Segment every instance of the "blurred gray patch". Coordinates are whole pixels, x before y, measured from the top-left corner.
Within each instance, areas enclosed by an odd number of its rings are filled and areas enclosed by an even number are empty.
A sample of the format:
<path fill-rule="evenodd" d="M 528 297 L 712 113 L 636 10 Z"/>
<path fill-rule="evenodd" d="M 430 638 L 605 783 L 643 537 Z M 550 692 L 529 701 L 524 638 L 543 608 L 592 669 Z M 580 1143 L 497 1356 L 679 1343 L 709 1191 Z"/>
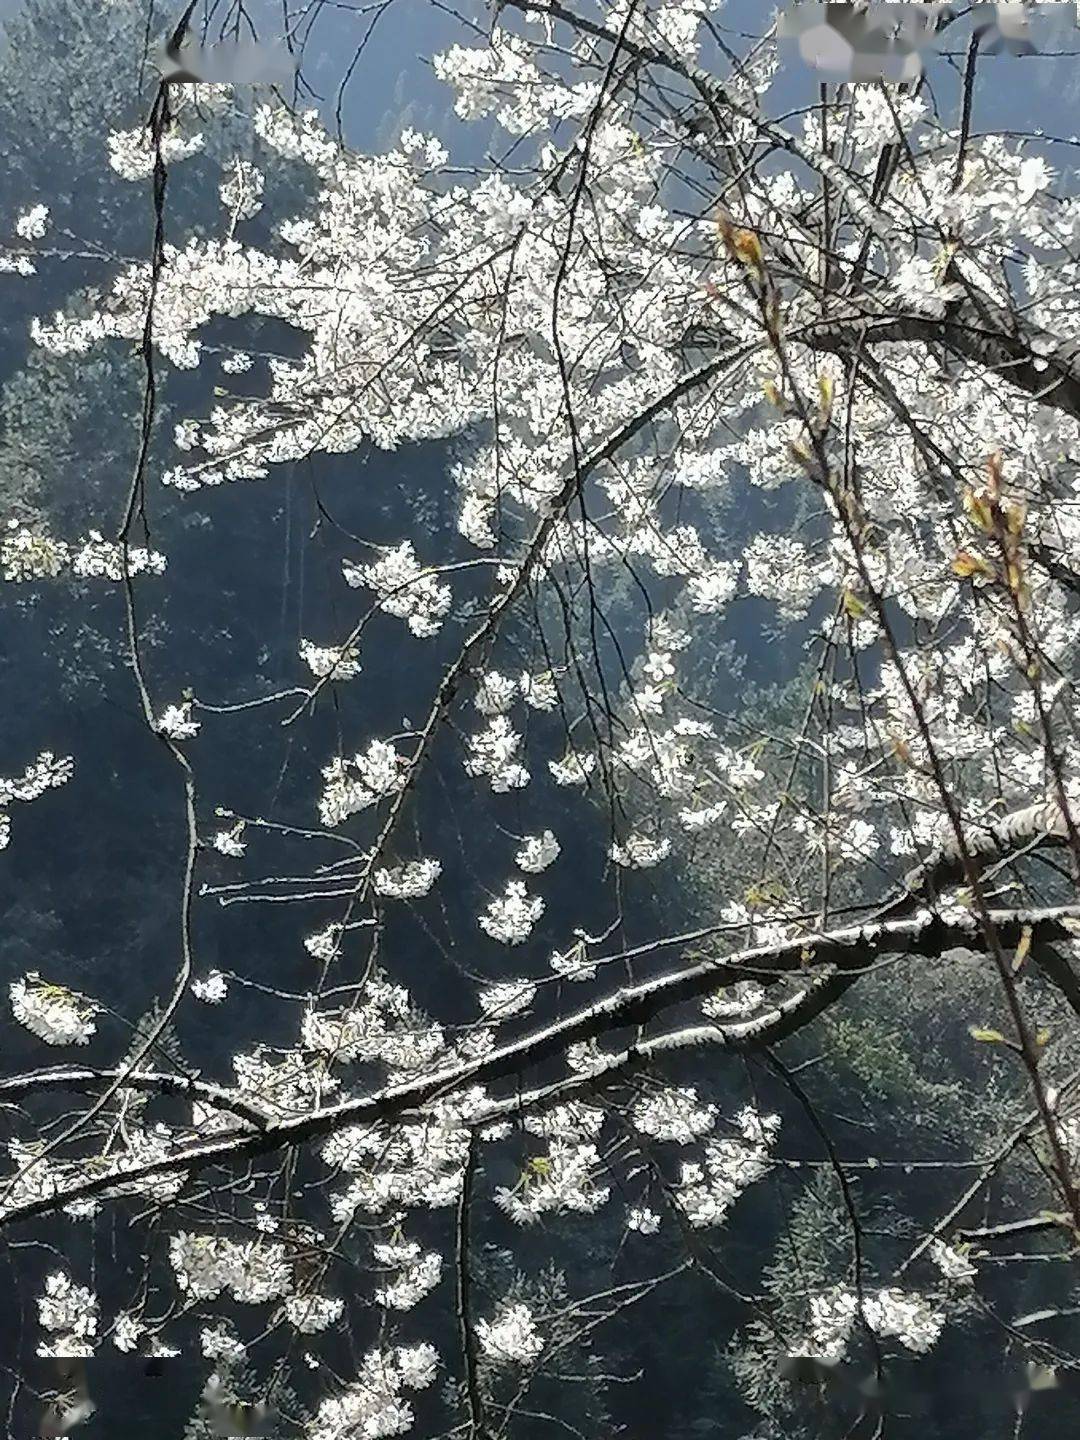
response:
<path fill-rule="evenodd" d="M 78 1428 L 95 1414 L 97 1408 L 89 1393 L 85 1360 L 80 1357 L 56 1356 L 52 1361 L 58 1381 L 58 1390 L 47 1402 L 41 1417 L 38 1432 L 40 1440 L 59 1440 Z"/>
<path fill-rule="evenodd" d="M 199 1412 L 213 1436 L 225 1440 L 231 1440 L 235 1437 L 264 1436 L 273 1431 L 277 1417 L 273 1408 L 263 1401 L 243 1402 L 231 1394 L 219 1376 L 215 1374 L 208 1379 L 200 1401 Z"/>
<path fill-rule="evenodd" d="M 292 84 L 298 62 L 283 41 L 265 42 L 249 38 L 233 39 L 205 45 L 189 35 L 178 47 L 170 41 L 161 42 L 156 60 L 163 78 L 174 83 L 255 84 Z"/>
<path fill-rule="evenodd" d="M 900 81 L 916 79 L 922 72 L 921 50 L 936 32 L 938 14 L 947 7 L 940 4 L 881 3 L 869 6 L 855 3 L 812 4 L 793 6 L 781 14 L 778 34 L 797 41 L 800 57 L 814 70 L 854 81 L 886 80 Z"/>
<path fill-rule="evenodd" d="M 778 34 L 796 41 L 802 61 L 818 72 L 853 81 L 912 81 L 922 73 L 924 51 L 933 47 L 941 23 L 948 17 L 958 23 L 949 27 L 950 39 L 962 20 L 979 36 L 984 53 L 1020 55 L 1038 53 L 1030 20 L 1046 18 L 1059 25 L 1068 18 L 1075 27 L 1080 16 L 1080 4 L 1035 5 L 1023 0 L 1018 3 L 975 4 L 968 10 L 945 3 L 873 3 L 857 0 L 853 3 L 807 3 L 791 6 L 780 15 Z"/>

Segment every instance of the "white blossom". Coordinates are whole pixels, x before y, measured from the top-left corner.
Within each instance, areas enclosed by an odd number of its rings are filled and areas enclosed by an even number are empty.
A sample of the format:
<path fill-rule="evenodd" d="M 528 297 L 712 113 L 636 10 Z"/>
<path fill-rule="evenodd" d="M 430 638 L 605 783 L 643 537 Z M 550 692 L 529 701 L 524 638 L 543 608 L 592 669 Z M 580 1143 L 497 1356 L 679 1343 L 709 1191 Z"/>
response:
<path fill-rule="evenodd" d="M 154 172 L 155 154 L 149 131 L 146 126 L 138 126 L 131 130 L 111 132 L 107 137 L 110 165 L 124 179 L 134 181 L 146 179 Z M 204 137 L 199 133 L 186 138 L 174 133 L 167 133 L 161 137 L 161 154 L 164 161 L 170 165 L 203 149 Z"/>
<path fill-rule="evenodd" d="M 689 1144 L 714 1128 L 717 1113 L 714 1105 L 701 1103 L 693 1088 L 665 1088 L 650 1094 L 637 1101 L 631 1111 L 632 1122 L 639 1130 L 655 1139 L 684 1144 Z"/>
<path fill-rule="evenodd" d="M 197 734 L 200 728 L 200 723 L 192 718 L 192 702 L 186 701 L 178 705 L 168 705 L 155 721 L 155 727 L 159 733 L 174 741 L 186 740 Z"/>
<path fill-rule="evenodd" d="M 214 1005 L 221 1003 L 226 997 L 228 989 L 228 983 L 225 976 L 219 970 L 210 970 L 205 976 L 192 981 L 191 990 L 196 999 Z"/>
<path fill-rule="evenodd" d="M 596 758 L 594 754 L 571 751 L 566 754 L 561 761 L 548 761 L 549 770 L 556 784 L 563 786 L 585 785 L 596 764 Z"/>
<path fill-rule="evenodd" d="M 64 1332 L 65 1336 L 79 1342 L 92 1342 L 96 1336 L 98 1324 L 98 1301 L 90 1289 L 74 1284 L 69 1275 L 62 1271 L 55 1271 L 47 1276 L 44 1283 L 44 1292 L 37 1300 L 39 1322 L 43 1329 L 55 1332 Z"/>
<path fill-rule="evenodd" d="M 55 540 L 43 532 L 19 524 L 18 520 L 11 520 L 0 544 L 0 571 L 6 581 L 22 583 L 44 578 L 56 578 L 70 562 L 70 547 L 63 542 Z"/>
<path fill-rule="evenodd" d="M 895 1288 L 881 1290 L 864 1298 L 863 1311 L 868 1323 L 882 1338 L 895 1337 L 907 1348 L 918 1353 L 924 1353 L 933 1347 L 944 1325 L 944 1315 L 919 1296 L 905 1293 Z"/>
<path fill-rule="evenodd" d="M 236 156 L 225 179 L 218 188 L 223 205 L 240 220 L 249 220 L 260 211 L 265 183 L 264 175 L 249 161 Z"/>
<path fill-rule="evenodd" d="M 581 939 L 564 952 L 553 952 L 549 958 L 550 968 L 558 975 L 565 979 L 573 981 L 586 981 L 594 978 L 597 973 L 597 966 L 588 961 L 585 943 Z"/>
<path fill-rule="evenodd" d="M 246 842 L 241 838 L 244 831 L 244 824 L 241 820 L 229 830 L 218 831 L 214 834 L 210 842 L 213 848 L 220 853 L 232 858 L 241 858 L 246 851 Z"/>
<path fill-rule="evenodd" d="M 479 998 L 480 1008 L 486 1017 L 492 1020 L 500 1021 L 526 1010 L 531 1006 L 536 994 L 536 986 L 528 981 L 504 981 L 480 991 Z"/>
<path fill-rule="evenodd" d="M 312 1294 L 297 1294 L 286 1297 L 284 1309 L 288 1322 L 301 1334 L 311 1334 L 321 1332 L 338 1321 L 344 1311 L 344 1301 L 339 1297 L 331 1297 Z"/>
<path fill-rule="evenodd" d="M 495 715 L 486 729 L 468 737 L 469 754 L 464 763 L 465 772 L 475 777 L 486 777 L 493 792 L 502 793 L 523 788 L 529 783 L 529 772 L 516 757 L 522 738 L 504 715 Z"/>
<path fill-rule="evenodd" d="M 313 958 L 326 961 L 333 959 L 339 948 L 342 931 L 341 924 L 332 923 L 324 929 L 306 937 L 304 941 L 305 948 Z"/>
<path fill-rule="evenodd" d="M 896 1337 L 906 1348 L 923 1354 L 934 1346 L 944 1324 L 944 1314 L 933 1308 L 925 1298 L 892 1287 L 864 1293 L 861 1313 L 867 1325 L 881 1338 Z M 841 1359 L 845 1354 L 859 1309 L 858 1295 L 851 1287 L 839 1286 L 811 1298 L 810 1353 L 827 1360 Z"/>
<path fill-rule="evenodd" d="M 477 1321 L 476 1333 L 482 1352 L 491 1359 L 505 1364 L 532 1364 L 543 1351 L 543 1341 L 536 1328 L 531 1311 L 528 1306 L 519 1303 L 505 1306 L 495 1319 Z"/>
<path fill-rule="evenodd" d="M 519 869 L 527 873 L 540 873 L 558 858 L 561 848 L 557 839 L 551 830 L 544 830 L 542 834 L 527 837 L 515 858 L 515 862 Z"/>
<path fill-rule="evenodd" d="M 512 1187 L 502 1186 L 494 1188 L 495 1203 L 518 1225 L 531 1225 L 544 1214 L 572 1213 L 591 1214 L 603 1207 L 610 1197 L 610 1186 L 603 1182 L 601 1160 L 597 1147 L 592 1140 L 581 1138 L 582 1126 L 572 1123 L 566 1126 L 550 1126 L 541 1132 L 551 1136 L 546 1155 L 535 1156 L 529 1161 L 519 1182 Z"/>
<path fill-rule="evenodd" d="M 969 1282 L 975 1278 L 978 1270 L 965 1251 L 948 1245 L 938 1237 L 934 1237 L 930 1244 L 928 1254 L 947 1281 L 963 1283 Z"/>
<path fill-rule="evenodd" d="M 404 1433 L 411 1429 L 414 1417 L 411 1407 L 400 1395 L 401 1388 L 422 1388 L 434 1378 L 436 1356 L 430 1347 L 417 1346 L 408 1351 L 400 1347 L 394 1351 L 373 1349 L 364 1356 L 355 1382 L 322 1401 L 307 1432 L 308 1440 L 375 1440 Z"/>
<path fill-rule="evenodd" d="M 537 711 L 549 711 L 555 708 L 558 703 L 558 691 L 554 675 L 548 671 L 534 675 L 524 672 L 519 676 L 519 686 L 526 704 Z"/>
<path fill-rule="evenodd" d="M 416 1390 L 425 1389 L 433 1383 L 437 1372 L 438 1357 L 434 1347 L 426 1342 L 409 1347 L 397 1347 L 394 1353 L 401 1384 L 406 1388 Z"/>
<path fill-rule="evenodd" d="M 254 363 L 253 357 L 245 351 L 235 351 L 221 360 L 221 370 L 227 374 L 240 374 L 245 373 L 251 369 Z"/>
<path fill-rule="evenodd" d="M 480 927 L 494 939 L 504 944 L 515 945 L 522 943 L 529 937 L 536 922 L 544 912 L 545 906 L 542 897 L 528 895 L 524 881 L 509 881 L 503 896 L 494 898 L 479 919 Z"/>
<path fill-rule="evenodd" d="M 243 1360 L 246 1354 L 246 1347 L 238 1338 L 230 1325 L 225 1321 L 214 1326 L 204 1327 L 200 1332 L 200 1348 L 203 1355 L 209 1359 L 227 1364 L 235 1363 Z"/>
<path fill-rule="evenodd" d="M 703 1147 L 701 1161 L 684 1162 L 675 1197 L 691 1226 L 698 1228 L 722 1223 L 732 1205 L 742 1192 L 768 1172 L 770 1166 L 769 1151 L 779 1127 L 779 1118 L 771 1115 L 762 1116 L 747 1108 L 735 1120 L 741 1135 L 707 1140 Z"/>
<path fill-rule="evenodd" d="M 345 579 L 350 586 L 371 588 L 379 595 L 382 609 L 388 613 L 405 620 L 413 634 L 422 637 L 429 637 L 437 633 L 451 605 L 452 593 L 449 586 L 439 583 L 432 571 L 423 569 L 417 560 L 411 542 L 406 540 L 394 549 L 387 550 L 381 559 L 370 565 L 357 565 L 346 562 L 344 566 Z"/>
<path fill-rule="evenodd" d="M 631 1207 L 627 1216 L 627 1229 L 647 1236 L 657 1233 L 661 1224 L 660 1216 L 648 1207 Z"/>
<path fill-rule="evenodd" d="M 667 837 L 656 837 L 631 833 L 623 843 L 614 843 L 609 852 L 612 859 L 621 867 L 644 869 L 657 865 L 669 855 L 671 850 L 671 840 Z"/>
<path fill-rule="evenodd" d="M 299 649 L 300 655 L 317 679 L 332 679 L 336 681 L 345 681 L 353 678 L 360 673 L 361 669 L 357 659 L 358 652 L 355 646 L 346 646 L 339 649 L 320 647 L 307 640 L 302 640 Z"/>
<path fill-rule="evenodd" d="M 43 237 L 48 229 L 50 211 L 48 206 L 39 203 L 22 213 L 16 221 L 15 228 L 17 234 L 29 242 Z"/>
<path fill-rule="evenodd" d="M 392 1279 L 375 1290 L 375 1301 L 384 1308 L 404 1311 L 412 1308 L 439 1283 L 442 1272 L 442 1256 L 433 1251 L 421 1254 L 419 1246 L 411 1244 L 407 1246 L 386 1246 L 377 1244 L 374 1248 L 376 1265 L 394 1267 L 397 1272 Z"/>
<path fill-rule="evenodd" d="M 474 699 L 475 707 L 485 716 L 500 714 L 509 709 L 517 697 L 519 687 L 515 679 L 511 676 L 493 670 L 485 673 L 481 678 Z"/>
<path fill-rule="evenodd" d="M 394 867 L 380 867 L 374 871 L 374 887 L 377 893 L 390 898 L 405 899 L 421 898 L 429 893 L 442 871 L 441 862 L 433 859 L 419 859 Z"/>
<path fill-rule="evenodd" d="M 10 843 L 11 823 L 6 807 L 13 803 L 31 803 L 50 789 L 57 788 L 67 783 L 73 773 L 73 763 L 70 757 L 57 758 L 51 751 L 44 751 L 16 778 L 0 777 L 0 852 Z"/>
<path fill-rule="evenodd" d="M 37 972 L 30 972 L 24 977 L 12 982 L 9 989 L 13 1013 L 19 1023 L 50 1045 L 87 1044 L 96 1030 L 93 1018 L 98 1009 L 96 1003 L 62 986 L 43 981 Z"/>
<path fill-rule="evenodd" d="M 258 1304 L 283 1296 L 292 1289 L 291 1271 L 284 1246 L 263 1240 L 233 1241 L 221 1235 L 180 1232 L 169 1241 L 169 1254 L 179 1289 L 194 1300 L 214 1299 L 225 1290 L 239 1303 Z"/>
<path fill-rule="evenodd" d="M 375 740 L 370 743 L 367 750 L 347 760 L 337 757 L 321 771 L 326 782 L 319 804 L 320 817 L 325 825 L 332 828 L 341 824 L 353 814 L 377 804 L 379 800 L 397 792 L 405 783 L 406 757 L 398 753 L 391 743 Z"/>
<path fill-rule="evenodd" d="M 133 1353 L 145 1328 L 144 1322 L 137 1316 L 126 1312 L 121 1312 L 115 1317 L 112 1328 L 112 1338 L 114 1346 L 123 1353 Z"/>

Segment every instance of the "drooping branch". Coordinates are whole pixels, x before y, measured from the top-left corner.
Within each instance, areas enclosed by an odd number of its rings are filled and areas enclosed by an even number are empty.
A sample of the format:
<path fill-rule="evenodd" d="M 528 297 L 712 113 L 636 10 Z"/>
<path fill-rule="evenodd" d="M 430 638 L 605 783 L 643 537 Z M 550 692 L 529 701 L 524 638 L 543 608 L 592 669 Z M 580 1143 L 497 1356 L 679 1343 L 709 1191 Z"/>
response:
<path fill-rule="evenodd" d="M 1039 1108 L 1035 1106 L 1004 1140 L 997 1150 L 982 1165 L 978 1174 L 923 1237 L 894 1272 L 894 1278 L 899 1279 L 906 1274 L 935 1241 L 948 1233 L 966 1208 L 1026 1140 L 1038 1129 L 1042 1119 Z M 1060 1088 L 1058 1101 L 1071 1092 L 1080 1078 L 1080 1072 L 1074 1071 Z"/>

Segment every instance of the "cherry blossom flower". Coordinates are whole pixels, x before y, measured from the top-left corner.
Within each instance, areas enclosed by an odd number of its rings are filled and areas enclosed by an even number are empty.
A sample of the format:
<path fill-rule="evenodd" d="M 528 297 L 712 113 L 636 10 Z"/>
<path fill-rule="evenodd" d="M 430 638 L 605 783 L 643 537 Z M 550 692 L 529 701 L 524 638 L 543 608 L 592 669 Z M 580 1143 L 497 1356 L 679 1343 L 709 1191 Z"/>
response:
<path fill-rule="evenodd" d="M 504 1306 L 495 1319 L 477 1321 L 476 1333 L 482 1352 L 492 1360 L 505 1364 L 530 1364 L 538 1358 L 543 1349 L 544 1343 L 536 1328 L 532 1313 L 528 1306 L 518 1303 Z"/>
<path fill-rule="evenodd" d="M 560 844 L 551 830 L 544 830 L 542 834 L 527 837 L 514 859 L 518 868 L 527 873 L 540 873 L 556 860 L 561 852 Z"/>
<path fill-rule="evenodd" d="M 529 895 L 523 881 L 508 881 L 504 896 L 493 898 L 485 913 L 478 918 L 481 928 L 494 939 L 504 944 L 513 945 L 521 944 L 529 937 L 536 922 L 544 912 L 545 906 L 542 897 Z"/>
<path fill-rule="evenodd" d="M 192 993 L 196 999 L 208 1004 L 215 1005 L 220 1003 L 227 997 L 228 985 L 226 978 L 220 971 L 211 970 L 203 977 L 192 981 L 191 986 Z"/>
<path fill-rule="evenodd" d="M 660 1216 L 648 1207 L 631 1207 L 627 1216 L 627 1229 L 648 1236 L 657 1233 L 661 1224 Z"/>
<path fill-rule="evenodd" d="M 64 987 L 43 981 L 37 972 L 30 972 L 24 977 L 10 983 L 9 990 L 14 1017 L 26 1028 L 50 1045 L 87 1044 L 96 1030 L 93 1018 L 99 1007 L 92 1001 Z"/>
<path fill-rule="evenodd" d="M 48 206 L 38 203 L 21 214 L 16 220 L 15 231 L 23 239 L 30 241 L 42 238 L 48 229 L 50 211 Z"/>
<path fill-rule="evenodd" d="M 200 728 L 200 723 L 192 718 L 192 702 L 184 701 L 179 705 L 169 704 L 155 720 L 155 727 L 159 733 L 174 741 L 186 740 L 197 734 Z"/>

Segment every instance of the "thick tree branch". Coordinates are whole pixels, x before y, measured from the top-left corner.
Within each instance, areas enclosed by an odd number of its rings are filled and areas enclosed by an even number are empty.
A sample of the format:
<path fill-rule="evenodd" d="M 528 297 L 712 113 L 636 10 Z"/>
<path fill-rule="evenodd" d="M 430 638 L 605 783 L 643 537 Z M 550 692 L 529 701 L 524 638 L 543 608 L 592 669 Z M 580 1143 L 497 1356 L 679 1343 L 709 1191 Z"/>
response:
<path fill-rule="evenodd" d="M 412 1116 L 433 1101 L 474 1087 L 521 1076 L 546 1061 L 563 1057 L 570 1045 L 599 1039 L 629 1027 L 642 1026 L 677 1005 L 701 998 L 719 986 L 750 977 L 773 979 L 814 966 L 826 967 L 826 979 L 837 979 L 836 995 L 814 989 L 806 1010 L 822 1009 L 846 987 L 838 982 L 855 978 L 885 956 L 908 955 L 933 958 L 959 948 L 982 949 L 985 931 L 972 920 L 948 923 L 927 910 L 914 916 L 872 925 L 853 926 L 699 962 L 636 986 L 625 987 L 593 1005 L 502 1046 L 479 1060 L 438 1070 L 420 1078 L 305 1115 L 271 1120 L 258 1132 L 233 1130 L 177 1147 L 172 1155 L 153 1161 L 124 1163 L 64 1190 L 0 1210 L 0 1225 L 51 1211 L 71 1201 L 178 1171 L 192 1172 L 319 1139 L 351 1125 L 373 1125 Z M 1080 904 L 1037 910 L 999 910 L 987 912 L 1001 946 L 1014 948 L 1026 929 L 1039 944 L 1072 939 L 1080 916 Z M 779 1034 L 757 1035 L 756 1044 L 776 1043 Z M 642 1054 L 642 1041 L 625 1052 L 630 1061 Z M 513 1107 L 522 1107 L 519 1093 Z"/>
<path fill-rule="evenodd" d="M 980 868 L 988 860 L 1001 858 L 1033 846 L 1060 847 L 1068 843 L 1068 829 L 1060 806 L 1052 798 L 1014 811 L 989 824 L 966 826 L 964 833 L 964 849 L 968 858 Z M 949 837 L 905 876 L 903 892 L 879 914 L 889 916 L 908 910 L 921 900 L 934 900 L 945 888 L 962 883 L 966 875 L 964 857 L 956 837 Z"/>

